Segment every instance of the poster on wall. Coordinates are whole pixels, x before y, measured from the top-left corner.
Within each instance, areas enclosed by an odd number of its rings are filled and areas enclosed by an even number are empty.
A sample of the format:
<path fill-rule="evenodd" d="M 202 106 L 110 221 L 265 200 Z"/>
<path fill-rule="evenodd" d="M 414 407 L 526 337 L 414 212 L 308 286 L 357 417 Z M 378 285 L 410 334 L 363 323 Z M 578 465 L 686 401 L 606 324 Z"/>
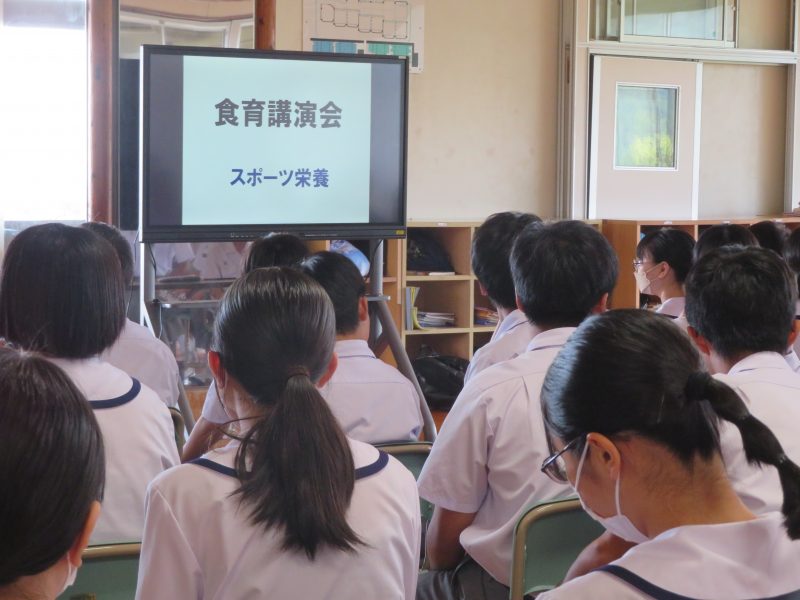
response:
<path fill-rule="evenodd" d="M 410 62 L 410 72 L 415 73 L 423 72 L 424 6 L 423 0 L 303 0 L 303 49 L 307 51 L 338 53 L 382 55 L 406 57 Z"/>

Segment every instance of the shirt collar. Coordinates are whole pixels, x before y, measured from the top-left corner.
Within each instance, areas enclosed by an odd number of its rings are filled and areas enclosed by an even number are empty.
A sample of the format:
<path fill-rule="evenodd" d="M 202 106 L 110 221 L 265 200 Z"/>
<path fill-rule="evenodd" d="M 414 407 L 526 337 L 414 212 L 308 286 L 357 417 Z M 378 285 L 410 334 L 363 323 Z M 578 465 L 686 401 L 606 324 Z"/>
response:
<path fill-rule="evenodd" d="M 678 317 L 683 313 L 685 305 L 685 297 L 675 297 L 667 299 L 663 302 L 656 312 L 662 314 Z"/>
<path fill-rule="evenodd" d="M 560 347 L 564 345 L 569 337 L 577 329 L 574 327 L 561 327 L 542 332 L 535 336 L 527 346 L 526 352 L 547 348 Z"/>
<path fill-rule="evenodd" d="M 492 337 L 493 340 L 501 337 L 513 329 L 527 322 L 527 317 L 520 309 L 514 309 L 499 323 Z"/>
<path fill-rule="evenodd" d="M 758 369 L 779 369 L 792 370 L 784 357 L 778 353 L 774 352 L 759 352 L 748 356 L 731 367 L 728 374 L 733 374 Z"/>
<path fill-rule="evenodd" d="M 336 342 L 335 347 L 335 352 L 339 358 L 356 357 L 360 357 L 375 358 L 375 355 L 369 347 L 367 342 L 364 340 L 341 340 Z"/>

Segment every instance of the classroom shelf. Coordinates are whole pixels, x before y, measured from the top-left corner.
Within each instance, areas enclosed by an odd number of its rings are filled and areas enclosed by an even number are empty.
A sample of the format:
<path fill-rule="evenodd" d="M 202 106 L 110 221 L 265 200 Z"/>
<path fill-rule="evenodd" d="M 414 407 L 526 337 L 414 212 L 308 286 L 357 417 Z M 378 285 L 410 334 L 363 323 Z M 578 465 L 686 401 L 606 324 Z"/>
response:
<path fill-rule="evenodd" d="M 473 279 L 472 275 L 408 275 L 405 279 L 406 282 L 420 282 L 443 281 L 467 281 Z"/>
<path fill-rule="evenodd" d="M 448 335 L 453 334 L 468 333 L 472 331 L 472 328 L 456 327 L 443 327 L 441 328 L 428 328 L 422 329 L 406 330 L 405 334 L 409 336 L 430 335 Z"/>

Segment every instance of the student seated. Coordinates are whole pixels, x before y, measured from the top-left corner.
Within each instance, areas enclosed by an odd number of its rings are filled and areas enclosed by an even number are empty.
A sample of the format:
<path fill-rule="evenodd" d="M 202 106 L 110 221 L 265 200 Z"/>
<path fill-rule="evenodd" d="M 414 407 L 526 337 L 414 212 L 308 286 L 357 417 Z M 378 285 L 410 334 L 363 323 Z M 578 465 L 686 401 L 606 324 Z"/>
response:
<path fill-rule="evenodd" d="M 737 245 L 746 247 L 759 245 L 758 240 L 752 232 L 742 225 L 736 224 L 718 224 L 705 229 L 699 236 L 694 248 L 693 255 L 693 261 L 696 261 L 707 253 L 718 248 L 729 245 Z"/>
<path fill-rule="evenodd" d="M 306 259 L 300 269 L 313 278 L 325 289 L 333 303 L 336 323 L 336 339 L 335 352 L 338 358 L 338 368 L 326 385 L 320 390 L 346 435 L 358 441 L 373 443 L 418 439 L 423 424 L 418 396 L 414 385 L 396 369 L 377 358 L 368 345 L 370 326 L 365 283 L 356 266 L 345 256 L 331 252 L 319 252 Z"/>
<path fill-rule="evenodd" d="M 799 287 L 800 285 L 800 229 L 795 229 L 788 237 L 785 245 L 784 254 L 784 258 L 797 279 Z M 800 352 L 800 335 L 795 341 L 793 349 L 795 358 L 797 357 L 797 352 Z M 796 309 L 796 330 L 800 325 L 800 302 L 799 300 Z M 794 364 L 790 363 L 796 372 L 800 372 L 800 358 Z"/>
<path fill-rule="evenodd" d="M 11 242 L 5 255 L 0 283 L 0 335 L 17 348 L 40 352 L 63 369 L 90 402 L 104 437 L 107 479 L 103 511 L 91 540 L 92 544 L 140 540 L 144 522 L 144 499 L 147 485 L 157 474 L 179 462 L 172 421 L 167 408 L 154 392 L 118 368 L 98 357 L 115 343 L 124 324 L 125 295 L 119 259 L 108 242 L 86 229 L 53 223 L 31 227 L 18 234 Z"/>
<path fill-rule="evenodd" d="M 252 242 L 244 266 L 244 274 L 258 268 L 276 266 L 296 266 L 308 255 L 308 249 L 304 241 L 295 235 L 284 233 L 273 233 Z M 197 421 L 184 447 L 182 459 L 184 462 L 197 458 L 212 447 L 223 435 L 221 427 L 228 423 L 235 424 L 236 415 L 225 412 L 213 384 L 208 389 L 204 403 L 201 416 Z"/>
<path fill-rule="evenodd" d="M 692 263 L 692 254 L 695 242 L 691 235 L 681 230 L 668 228 L 663 228 L 648 233 L 643 237 L 637 246 L 634 264 L 634 273 L 640 293 L 658 296 L 661 302 L 656 312 L 677 319 L 684 311 L 684 295 L 683 284 Z"/>
<path fill-rule="evenodd" d="M 590 226 L 574 220 L 547 224 L 531 223 L 517 236 L 511 255 L 511 267 L 518 305 L 539 332 L 530 342 L 525 352 L 516 358 L 493 365 L 470 380 L 458 398 L 443 425 L 418 480 L 419 494 L 436 506 L 426 537 L 427 557 L 431 570 L 420 575 L 418 599 L 508 598 L 513 530 L 523 512 L 533 503 L 568 496 L 571 492 L 567 485 L 554 482 L 531 465 L 540 464 L 549 453 L 541 413 L 539 391 L 548 366 L 580 322 L 592 313 L 604 312 L 608 296 L 616 282 L 618 267 L 616 255 L 604 236 Z"/>
<path fill-rule="evenodd" d="M 179 372 L 177 361 L 167 345 L 155 337 L 149 329 L 126 318 L 123 328 L 116 342 L 101 355 L 102 359 L 131 375 L 154 391 L 168 407 L 177 407 L 179 392 L 178 388 Z M 80 226 L 98 234 L 111 244 L 120 260 L 126 293 L 126 303 L 132 300 L 133 258 L 129 244 L 115 227 L 100 222 L 88 222 Z"/>
<path fill-rule="evenodd" d="M 4 348 L 0 350 L 0 437 L 3 441 L 0 457 L 0 530 L 2 537 L 0 548 L 0 598 L 53 600 L 73 583 L 85 548 L 100 513 L 105 474 L 102 436 L 95 418 L 81 393 L 60 369 L 35 354 Z"/>
<path fill-rule="evenodd" d="M 690 340 L 663 317 L 644 311 L 618 309 L 586 321 L 571 338 L 548 370 L 542 390 L 542 410 L 553 453 L 541 467 L 555 481 L 569 481 L 589 514 L 618 536 L 639 543 L 623 556 L 606 566 L 538 596 L 539 600 L 570 599 L 695 598 L 738 600 L 757 598 L 798 597 L 800 588 L 800 500 L 800 468 L 788 458 L 774 434 L 748 411 L 748 403 L 722 382 L 705 373 Z M 746 506 L 728 481 L 717 434 L 717 421 L 740 432 L 745 441 L 742 455 L 755 464 L 780 473 L 784 497 L 783 513 L 758 517 Z"/>
<path fill-rule="evenodd" d="M 794 310 L 797 294 L 793 277 L 781 259 L 773 252 L 762 248 L 721 247 L 699 258 L 686 280 L 686 313 L 689 323 L 689 335 L 706 358 L 705 362 L 717 379 L 724 382 L 740 394 L 752 415 L 768 426 L 783 446 L 789 459 L 800 462 L 800 375 L 794 373 L 784 359 L 782 350 L 794 340 Z M 721 450 L 728 476 L 734 489 L 748 509 L 759 515 L 781 510 L 782 494 L 777 471 L 771 467 L 761 468 L 749 464 L 737 428 L 724 424 L 720 429 Z M 584 573 L 621 555 L 629 545 L 605 535 L 584 552 L 570 571 L 569 577 Z"/>
<path fill-rule="evenodd" d="M 536 332 L 523 312 L 517 308 L 509 260 L 512 246 L 516 237 L 529 223 L 542 221 L 536 215 L 517 212 L 503 212 L 491 215 L 475 232 L 472 244 L 471 263 L 482 295 L 488 297 L 498 314 L 500 321 L 489 342 L 475 352 L 470 362 L 464 378 L 465 384 L 475 375 L 489 366 L 515 357 L 524 352 Z"/>
<path fill-rule="evenodd" d="M 208 357 L 222 402 L 238 415 L 241 433 L 230 445 L 160 475 L 148 488 L 146 525 L 140 564 L 137 599 L 155 600 L 222 598 L 229 600 L 249 598 L 412 599 L 417 578 L 420 531 L 419 503 L 413 475 L 397 461 L 373 447 L 347 438 L 319 392 L 336 370 L 334 309 L 325 291 L 309 277 L 291 268 L 256 269 L 234 282 L 224 296 L 215 322 L 213 348 Z"/>
<path fill-rule="evenodd" d="M 769 220 L 765 220 L 754 224 L 749 227 L 749 231 L 754 235 L 761 247 L 769 249 L 773 251 L 780 256 L 784 256 L 784 251 L 789 232 L 786 226 L 782 223 Z"/>

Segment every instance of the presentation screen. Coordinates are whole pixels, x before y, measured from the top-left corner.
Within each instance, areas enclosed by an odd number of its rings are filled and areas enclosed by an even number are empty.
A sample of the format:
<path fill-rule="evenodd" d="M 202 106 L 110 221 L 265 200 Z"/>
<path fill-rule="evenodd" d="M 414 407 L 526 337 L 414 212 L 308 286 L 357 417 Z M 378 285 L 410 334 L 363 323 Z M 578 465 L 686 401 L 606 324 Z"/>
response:
<path fill-rule="evenodd" d="M 142 47 L 141 229 L 144 242 L 248 239 L 274 231 L 290 231 L 309 237 L 397 237 L 405 235 L 408 65 L 404 59 L 387 57 L 151 46 Z"/>

